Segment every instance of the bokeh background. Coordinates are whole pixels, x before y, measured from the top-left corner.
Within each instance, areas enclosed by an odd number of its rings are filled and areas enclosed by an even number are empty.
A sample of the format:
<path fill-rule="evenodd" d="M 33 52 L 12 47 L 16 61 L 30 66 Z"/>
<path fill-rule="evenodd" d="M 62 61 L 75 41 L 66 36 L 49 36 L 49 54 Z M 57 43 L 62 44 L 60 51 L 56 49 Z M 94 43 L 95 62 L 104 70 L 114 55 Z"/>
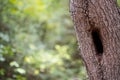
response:
<path fill-rule="evenodd" d="M 79 51 L 75 33 L 72 21 L 70 16 L 69 9 L 69 0 L 0 0 L 0 80 L 87 80 L 87 75 L 79 54 Z M 118 0 L 118 3 L 120 3 L 120 0 Z"/>

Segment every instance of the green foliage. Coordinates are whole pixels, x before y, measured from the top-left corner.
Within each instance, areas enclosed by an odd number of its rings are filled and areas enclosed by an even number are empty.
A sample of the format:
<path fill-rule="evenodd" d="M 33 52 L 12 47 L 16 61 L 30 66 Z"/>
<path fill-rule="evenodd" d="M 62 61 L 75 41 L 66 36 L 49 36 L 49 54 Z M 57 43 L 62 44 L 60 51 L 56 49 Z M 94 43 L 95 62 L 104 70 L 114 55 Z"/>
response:
<path fill-rule="evenodd" d="M 118 6 L 120 6 L 120 0 L 117 0 Z"/>

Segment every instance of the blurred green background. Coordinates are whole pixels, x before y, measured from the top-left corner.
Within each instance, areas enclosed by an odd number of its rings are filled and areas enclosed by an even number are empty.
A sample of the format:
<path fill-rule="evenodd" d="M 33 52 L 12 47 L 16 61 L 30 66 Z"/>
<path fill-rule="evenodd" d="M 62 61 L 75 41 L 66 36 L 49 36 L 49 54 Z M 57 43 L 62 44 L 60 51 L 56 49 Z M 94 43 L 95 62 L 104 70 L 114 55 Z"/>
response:
<path fill-rule="evenodd" d="M 0 80 L 87 80 L 87 77 L 85 68 L 80 58 L 77 42 L 73 25 L 70 15 L 69 10 L 69 0 L 0 0 Z"/>

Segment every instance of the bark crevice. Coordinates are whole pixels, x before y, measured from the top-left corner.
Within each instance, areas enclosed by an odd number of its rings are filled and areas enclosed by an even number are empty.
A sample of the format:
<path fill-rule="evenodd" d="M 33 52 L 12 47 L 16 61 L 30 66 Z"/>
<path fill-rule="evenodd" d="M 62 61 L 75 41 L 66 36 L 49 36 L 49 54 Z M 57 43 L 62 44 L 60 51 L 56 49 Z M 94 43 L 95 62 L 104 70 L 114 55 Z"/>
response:
<path fill-rule="evenodd" d="M 95 28 L 94 28 L 91 33 L 94 46 L 96 51 L 96 55 L 97 55 L 101 56 L 103 53 L 103 44 L 101 38 L 100 32 L 99 29 Z"/>

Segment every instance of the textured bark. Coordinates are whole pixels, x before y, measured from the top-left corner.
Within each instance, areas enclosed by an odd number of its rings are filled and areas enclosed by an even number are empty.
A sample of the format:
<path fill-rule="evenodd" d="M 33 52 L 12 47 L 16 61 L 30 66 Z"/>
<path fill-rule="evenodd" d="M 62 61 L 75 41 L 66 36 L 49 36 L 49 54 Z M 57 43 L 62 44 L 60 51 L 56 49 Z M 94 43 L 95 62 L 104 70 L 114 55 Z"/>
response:
<path fill-rule="evenodd" d="M 74 24 L 78 41 L 80 50 L 80 54 L 83 60 L 86 67 L 89 78 L 89 80 L 120 80 L 120 13 L 117 4 L 116 0 L 71 0 L 70 3 L 70 10 L 71 14 Z"/>

